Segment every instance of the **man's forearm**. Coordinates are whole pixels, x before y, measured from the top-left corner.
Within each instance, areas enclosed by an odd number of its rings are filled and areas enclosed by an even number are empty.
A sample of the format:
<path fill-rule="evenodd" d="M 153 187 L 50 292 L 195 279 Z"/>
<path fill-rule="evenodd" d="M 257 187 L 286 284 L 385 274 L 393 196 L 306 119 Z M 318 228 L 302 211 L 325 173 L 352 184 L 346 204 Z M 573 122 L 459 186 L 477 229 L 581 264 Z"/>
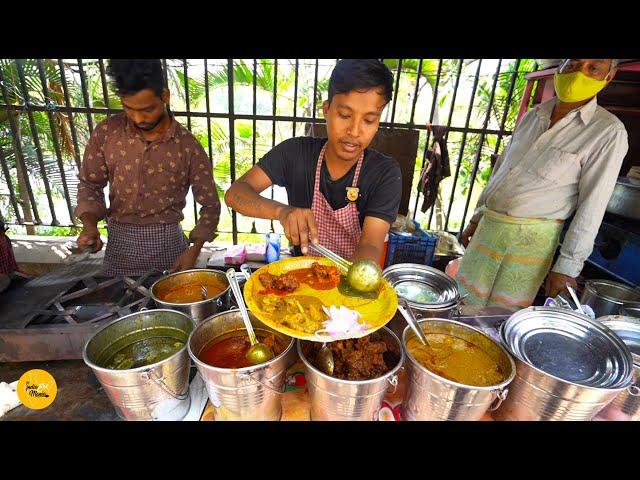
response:
<path fill-rule="evenodd" d="M 248 184 L 244 182 L 236 181 L 225 195 L 225 200 L 226 204 L 241 214 L 252 217 L 277 220 L 283 209 L 288 208 L 288 205 L 263 197 L 258 193 Z"/>
<path fill-rule="evenodd" d="M 82 222 L 85 229 L 97 229 L 97 225 L 100 219 L 101 218 L 97 215 L 93 213 L 85 212 L 87 213 L 82 214 L 80 218 Z"/>
<path fill-rule="evenodd" d="M 359 243 L 352 259 L 353 262 L 360 260 L 367 259 L 374 261 L 377 265 L 379 263 L 382 253 L 381 247 L 371 244 L 363 243 Z"/>

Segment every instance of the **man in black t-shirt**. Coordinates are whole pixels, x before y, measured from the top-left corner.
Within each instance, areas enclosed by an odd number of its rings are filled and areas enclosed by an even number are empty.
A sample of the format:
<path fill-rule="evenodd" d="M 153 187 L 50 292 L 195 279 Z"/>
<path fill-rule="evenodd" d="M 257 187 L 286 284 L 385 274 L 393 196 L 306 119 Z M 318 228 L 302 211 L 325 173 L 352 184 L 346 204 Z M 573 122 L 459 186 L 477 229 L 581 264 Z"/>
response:
<path fill-rule="evenodd" d="M 288 239 L 306 255 L 309 243 L 319 243 L 352 260 L 370 259 L 376 262 L 380 260 L 385 237 L 398 212 L 402 191 L 401 169 L 395 160 L 367 147 L 377 132 L 382 112 L 392 97 L 393 75 L 381 61 L 366 59 L 344 59 L 339 61 L 332 73 L 329 84 L 329 99 L 324 102 L 323 111 L 327 124 L 327 138 L 297 137 L 286 140 L 267 153 L 251 170 L 234 182 L 225 195 L 225 203 L 246 216 L 280 220 Z M 273 184 L 286 187 L 289 206 L 263 197 L 259 194 Z"/>

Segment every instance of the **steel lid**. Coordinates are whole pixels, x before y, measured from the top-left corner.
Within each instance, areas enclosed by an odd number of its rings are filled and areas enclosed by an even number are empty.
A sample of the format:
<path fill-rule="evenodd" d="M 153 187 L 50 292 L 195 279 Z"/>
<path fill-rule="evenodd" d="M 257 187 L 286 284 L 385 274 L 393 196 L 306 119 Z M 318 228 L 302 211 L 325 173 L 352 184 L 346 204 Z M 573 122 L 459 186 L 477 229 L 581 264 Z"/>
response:
<path fill-rule="evenodd" d="M 618 315 L 613 315 L 609 316 L 601 317 L 598 320 L 605 326 L 614 332 L 627 346 L 631 352 L 634 364 L 635 366 L 640 366 L 640 319 Z"/>
<path fill-rule="evenodd" d="M 400 296 L 404 297 L 412 308 L 422 309 L 427 308 L 439 308 L 452 306 L 458 303 L 460 296 L 455 280 L 443 272 L 432 267 L 418 264 L 404 263 L 389 266 L 383 272 L 383 276 Z"/>
<path fill-rule="evenodd" d="M 633 361 L 630 351 L 620 338 L 598 322 L 576 312 L 552 307 L 530 307 L 514 313 L 501 327 L 501 340 L 514 356 L 535 368 L 562 381 L 594 388 L 613 389 L 624 388 L 630 384 L 633 368 Z"/>

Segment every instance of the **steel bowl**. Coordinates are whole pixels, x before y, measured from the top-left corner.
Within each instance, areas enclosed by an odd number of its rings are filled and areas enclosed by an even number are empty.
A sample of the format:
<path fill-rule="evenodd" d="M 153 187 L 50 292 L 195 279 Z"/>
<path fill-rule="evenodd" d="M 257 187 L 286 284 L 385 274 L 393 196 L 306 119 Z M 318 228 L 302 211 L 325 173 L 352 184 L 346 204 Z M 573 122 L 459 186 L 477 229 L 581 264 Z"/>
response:
<path fill-rule="evenodd" d="M 160 279 L 153 284 L 150 289 L 150 294 L 156 305 L 160 308 L 164 308 L 178 311 L 187 314 L 197 323 L 213 315 L 229 309 L 230 305 L 230 287 L 228 281 L 224 272 L 210 269 L 191 269 L 170 274 Z M 200 301 L 189 303 L 173 303 L 164 301 L 158 298 L 170 289 L 180 285 L 203 283 L 214 279 L 213 283 L 219 284 L 223 291 L 215 296 Z"/>
<path fill-rule="evenodd" d="M 458 287 L 454 279 L 442 272 L 432 267 L 418 264 L 404 263 L 389 266 L 383 272 L 383 276 L 394 289 L 398 295 L 404 297 L 417 318 L 450 318 L 456 315 L 459 307 L 460 297 Z"/>

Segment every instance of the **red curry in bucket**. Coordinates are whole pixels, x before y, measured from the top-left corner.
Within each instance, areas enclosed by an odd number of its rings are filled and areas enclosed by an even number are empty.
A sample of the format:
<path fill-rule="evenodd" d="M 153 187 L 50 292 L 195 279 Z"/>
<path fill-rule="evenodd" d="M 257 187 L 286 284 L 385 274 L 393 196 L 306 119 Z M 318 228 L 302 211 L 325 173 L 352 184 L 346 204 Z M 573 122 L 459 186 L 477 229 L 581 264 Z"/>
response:
<path fill-rule="evenodd" d="M 245 357 L 251 345 L 249 338 L 245 329 L 232 332 L 231 335 L 227 334 L 214 338 L 210 344 L 206 346 L 198 356 L 199 360 L 209 365 L 219 368 L 235 369 L 248 367 L 254 365 Z M 255 330 L 255 334 L 259 341 L 269 346 L 273 351 L 276 357 L 280 355 L 287 347 L 289 343 L 280 337 L 270 332 L 262 330 Z"/>

